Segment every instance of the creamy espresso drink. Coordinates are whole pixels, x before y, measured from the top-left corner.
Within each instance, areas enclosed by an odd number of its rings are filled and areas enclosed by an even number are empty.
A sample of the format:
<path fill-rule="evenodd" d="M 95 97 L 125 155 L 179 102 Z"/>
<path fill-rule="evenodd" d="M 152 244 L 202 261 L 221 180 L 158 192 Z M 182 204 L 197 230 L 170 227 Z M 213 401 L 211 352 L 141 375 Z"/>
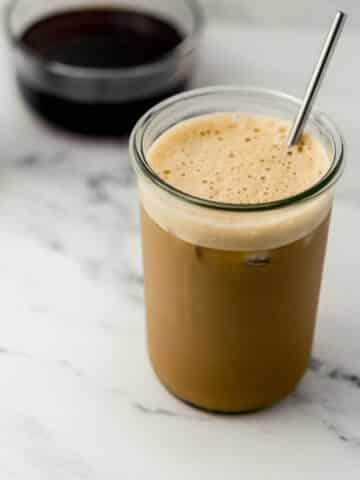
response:
<path fill-rule="evenodd" d="M 288 149 L 286 145 L 289 124 L 279 119 L 246 114 L 216 113 L 186 120 L 165 131 L 147 150 L 146 160 L 153 172 L 164 182 L 177 190 L 211 202 L 208 208 L 168 194 L 147 181 L 140 182 L 148 339 L 149 352 L 154 369 L 164 385 L 178 397 L 196 406 L 218 412 L 242 412 L 263 408 L 287 396 L 301 379 L 307 367 L 312 347 L 333 193 L 327 192 L 309 201 L 301 201 L 300 195 L 319 182 L 329 170 L 330 160 L 325 148 L 315 136 L 306 133 L 296 147 Z M 298 195 L 300 200 L 288 207 L 253 210 L 251 206 L 283 200 Z M 250 206 L 240 212 L 222 208 L 222 203 Z"/>

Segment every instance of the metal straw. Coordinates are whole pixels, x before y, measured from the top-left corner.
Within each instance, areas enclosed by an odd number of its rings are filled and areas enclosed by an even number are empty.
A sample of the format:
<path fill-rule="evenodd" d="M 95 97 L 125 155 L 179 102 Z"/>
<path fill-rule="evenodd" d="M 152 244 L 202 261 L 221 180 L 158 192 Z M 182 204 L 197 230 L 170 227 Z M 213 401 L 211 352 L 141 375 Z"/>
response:
<path fill-rule="evenodd" d="M 317 64 L 306 92 L 303 103 L 295 120 L 287 141 L 289 148 L 297 144 L 302 134 L 323 79 L 333 54 L 347 17 L 347 16 L 343 11 L 338 11 L 330 30 L 321 53 L 320 58 Z"/>

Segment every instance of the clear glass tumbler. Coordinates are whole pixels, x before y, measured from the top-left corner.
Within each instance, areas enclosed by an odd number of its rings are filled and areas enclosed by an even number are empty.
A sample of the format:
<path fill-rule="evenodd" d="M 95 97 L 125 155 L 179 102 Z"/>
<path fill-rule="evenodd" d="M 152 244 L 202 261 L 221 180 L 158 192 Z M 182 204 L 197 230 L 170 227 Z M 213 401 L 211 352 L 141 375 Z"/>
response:
<path fill-rule="evenodd" d="M 322 142 L 331 160 L 331 166 L 323 178 L 309 189 L 293 197 L 266 204 L 238 205 L 213 202 L 190 196 L 168 185 L 153 172 L 146 160 L 147 150 L 163 132 L 185 119 L 214 112 L 246 112 L 288 120 L 293 118 L 300 104 L 299 100 L 285 94 L 257 88 L 215 87 L 173 97 L 154 108 L 139 121 L 133 132 L 130 143 L 130 152 L 138 181 L 141 208 L 148 346 L 151 362 L 161 382 L 176 396 L 194 405 L 211 411 L 226 412 L 252 411 L 266 407 L 287 396 L 300 381 L 308 365 L 312 348 L 334 188 L 343 168 L 343 143 L 338 130 L 324 114 L 314 111 L 308 122 L 308 130 Z"/>

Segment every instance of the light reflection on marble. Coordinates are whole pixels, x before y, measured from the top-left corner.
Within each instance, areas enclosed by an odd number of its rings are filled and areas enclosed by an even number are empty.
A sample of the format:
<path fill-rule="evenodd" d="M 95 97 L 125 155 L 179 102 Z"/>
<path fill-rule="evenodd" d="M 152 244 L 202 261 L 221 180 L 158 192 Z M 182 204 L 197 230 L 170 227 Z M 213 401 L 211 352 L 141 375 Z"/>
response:
<path fill-rule="evenodd" d="M 1 324 L 0 349 L 0 480 L 106 480 L 150 478 L 163 479 L 263 479 L 344 478 L 355 480 L 360 476 L 360 306 L 359 283 L 360 259 L 360 203 L 357 122 L 357 108 L 360 98 L 356 83 L 360 65 L 339 54 L 338 65 L 324 89 L 322 100 L 339 120 L 348 137 L 349 159 L 348 172 L 339 190 L 334 216 L 313 361 L 304 380 L 294 394 L 280 405 L 255 415 L 223 417 L 211 415 L 192 409 L 173 398 L 158 384 L 148 363 L 145 346 L 142 275 L 135 181 L 129 164 L 125 142 L 101 142 L 79 139 L 46 127 L 26 110 L 17 95 L 7 67 L 7 51 L 1 38 L 0 63 L 2 67 L 1 97 L 0 258 Z M 261 83 L 299 93 L 307 74 L 305 59 L 289 59 L 287 76 L 281 71 L 293 32 L 238 31 L 230 27 L 212 25 L 208 31 L 204 50 L 206 54 L 196 84 L 226 82 Z M 272 59 L 256 58 L 242 47 L 247 42 L 256 54 L 268 46 Z M 304 38 L 305 48 L 317 40 L 320 36 L 315 31 Z M 349 33 L 348 46 L 358 44 L 359 34 Z M 214 44 L 223 54 L 214 55 Z"/>

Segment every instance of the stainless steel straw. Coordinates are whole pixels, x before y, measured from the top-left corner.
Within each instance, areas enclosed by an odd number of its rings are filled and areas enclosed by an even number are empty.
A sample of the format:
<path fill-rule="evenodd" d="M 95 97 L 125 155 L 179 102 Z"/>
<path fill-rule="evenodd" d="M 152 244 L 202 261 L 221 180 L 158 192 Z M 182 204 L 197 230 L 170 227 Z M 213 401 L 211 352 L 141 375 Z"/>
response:
<path fill-rule="evenodd" d="M 333 54 L 347 17 L 345 13 L 341 11 L 338 11 L 326 40 L 319 59 L 306 92 L 303 103 L 295 120 L 287 141 L 289 148 L 297 144 L 301 136 L 315 100 L 325 74 Z"/>

